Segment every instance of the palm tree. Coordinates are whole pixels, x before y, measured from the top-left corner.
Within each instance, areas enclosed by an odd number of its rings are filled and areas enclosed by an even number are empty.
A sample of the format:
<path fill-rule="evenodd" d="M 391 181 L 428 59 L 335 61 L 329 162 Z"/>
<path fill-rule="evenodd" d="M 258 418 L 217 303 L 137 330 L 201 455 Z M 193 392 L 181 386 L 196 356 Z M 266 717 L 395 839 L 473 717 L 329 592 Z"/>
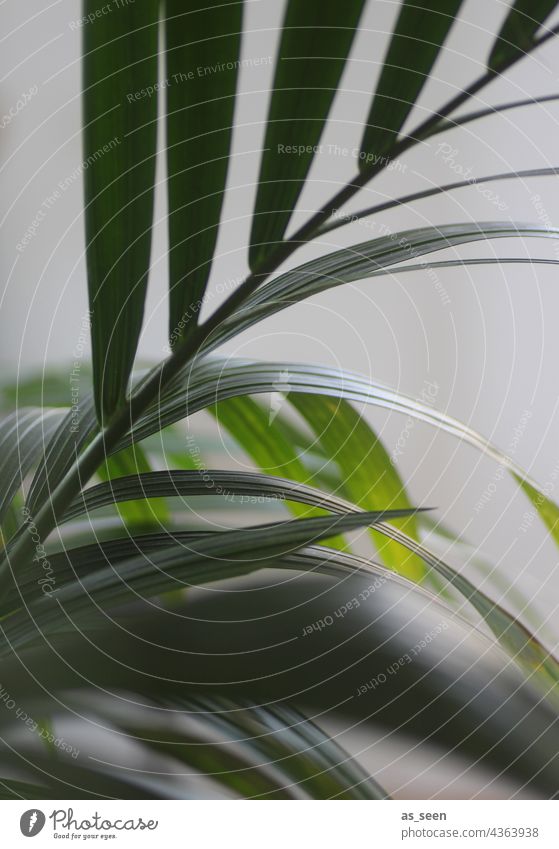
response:
<path fill-rule="evenodd" d="M 512 2 L 480 77 L 417 123 L 414 107 L 460 10 L 461 0 L 402 1 L 363 131 L 356 175 L 298 227 L 291 225 L 359 27 L 366 0 L 288 0 L 279 44 L 250 234 L 248 275 L 202 320 L 201 311 L 215 253 L 226 187 L 239 74 L 247 62 L 242 53 L 243 0 L 209 0 L 193 11 L 177 0 L 118 3 L 110 15 L 98 15 L 95 2 L 83 6 L 83 122 L 87 269 L 92 349 L 91 392 L 85 365 L 71 374 L 72 404 L 67 401 L 68 374 L 47 385 L 19 383 L 13 409 L 0 421 L 3 561 L 0 567 L 2 632 L 0 784 L 4 798 L 187 798 L 204 795 L 261 798 L 385 798 L 372 769 L 340 748 L 334 727 L 359 728 L 366 747 L 378 737 L 434 743 L 547 799 L 559 793 L 558 661 L 526 627 L 527 604 L 509 612 L 437 553 L 448 532 L 425 505 L 412 504 L 393 457 L 361 412 L 364 405 L 388 409 L 443 430 L 492 458 L 519 484 L 557 543 L 558 508 L 526 473 L 483 437 L 433 407 L 361 376 L 321 365 L 238 359 L 218 354 L 222 346 L 259 322 L 318 293 L 354 281 L 492 261 L 479 258 L 429 260 L 438 250 L 503 237 L 557 237 L 549 226 L 506 221 L 447 223 L 383 235 L 294 265 L 296 251 L 354 220 L 381 220 L 383 212 L 472 184 L 469 178 L 345 213 L 343 206 L 382 173 L 397 169 L 409 150 L 491 114 L 538 103 L 538 97 L 455 115 L 460 107 L 556 34 L 546 24 L 556 2 Z M 169 354 L 144 371 L 136 363 L 150 269 L 159 103 L 164 102 L 169 246 Z M 191 422 L 202 411 L 253 464 L 247 471 L 208 464 L 221 443 Z M 486 176 L 477 183 L 556 174 L 549 168 Z M 159 38 L 164 32 L 164 68 L 160 69 Z"/>

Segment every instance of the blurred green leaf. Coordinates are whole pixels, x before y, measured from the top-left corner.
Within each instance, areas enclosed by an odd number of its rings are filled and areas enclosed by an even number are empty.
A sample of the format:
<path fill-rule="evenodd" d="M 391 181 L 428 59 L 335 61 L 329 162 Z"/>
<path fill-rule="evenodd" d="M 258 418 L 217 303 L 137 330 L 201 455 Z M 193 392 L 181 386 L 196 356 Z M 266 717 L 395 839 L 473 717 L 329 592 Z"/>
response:
<path fill-rule="evenodd" d="M 528 480 L 517 473 L 513 473 L 515 478 L 535 508 L 548 530 L 555 543 L 559 546 L 559 506 L 546 496 L 543 491 L 538 489 Z"/>
<path fill-rule="evenodd" d="M 165 701 L 165 706 L 172 706 L 188 723 L 184 730 L 147 727 L 118 723 L 145 747 L 174 758 L 191 769 L 196 769 L 242 798 L 383 799 L 388 795 L 339 746 L 299 712 L 284 706 L 240 704 L 229 700 L 199 697 L 194 699 Z M 215 745 L 215 738 L 220 740 L 220 746 Z"/>
<path fill-rule="evenodd" d="M 555 705 L 559 707 L 559 663 L 554 656 L 522 623 L 493 601 L 467 578 L 431 552 L 424 546 L 414 541 L 391 525 L 382 524 L 379 528 L 379 533 L 384 533 L 391 539 L 399 542 L 424 559 L 426 563 L 460 592 L 472 605 L 483 618 L 493 633 L 509 654 L 535 684 L 539 685 L 542 693 L 554 701 Z"/>
<path fill-rule="evenodd" d="M 300 451 L 283 430 L 281 425 L 276 425 L 275 418 L 277 411 L 272 406 L 267 410 L 250 397 L 244 396 L 225 400 L 207 409 L 216 418 L 222 427 L 226 428 L 256 465 L 268 475 L 279 476 L 303 483 L 312 482 L 313 474 L 306 466 Z M 311 508 L 293 500 L 288 506 L 295 515 L 320 515 L 324 512 L 318 508 Z M 348 547 L 342 538 L 328 540 L 329 546 L 343 549 Z M 281 385 L 279 379 L 276 388 Z"/>
<path fill-rule="evenodd" d="M 373 510 L 381 508 L 412 508 L 405 487 L 395 466 L 381 441 L 376 435 L 362 416 L 346 401 L 320 395 L 294 394 L 288 398 L 290 402 L 310 425 L 327 456 L 331 457 L 340 467 L 343 483 L 339 493 L 364 510 Z M 426 570 L 422 561 L 392 541 L 388 541 L 372 529 L 371 533 L 384 563 L 389 567 L 415 581 L 420 581 L 426 577 Z M 413 515 L 397 524 L 414 539 L 418 540 L 417 518 Z"/>
<path fill-rule="evenodd" d="M 78 393 L 74 398 L 74 403 L 62 420 L 43 450 L 43 455 L 31 483 L 26 502 L 27 506 L 32 513 L 36 513 L 41 507 L 47 503 L 51 495 L 96 429 L 96 417 L 93 395 Z"/>
<path fill-rule="evenodd" d="M 0 524 L 4 519 L 13 499 L 22 486 L 27 475 L 31 470 L 65 416 L 65 411 L 61 409 L 20 408 L 9 416 L 0 420 L 0 480 L 2 484 L 0 495 Z"/>
<path fill-rule="evenodd" d="M 105 459 L 105 463 L 98 470 L 99 477 L 106 482 L 107 489 L 112 493 L 119 484 L 122 477 L 132 475 L 141 480 L 141 475 L 151 473 L 151 466 L 141 446 L 135 444 Z M 160 500 L 151 503 L 146 500 L 147 496 L 140 487 L 137 492 L 135 499 L 127 499 L 126 503 L 122 503 L 116 498 L 112 499 L 118 503 L 118 512 L 126 524 L 133 528 L 157 526 L 169 521 L 169 512 L 164 501 Z"/>
<path fill-rule="evenodd" d="M 69 375 L 71 367 L 67 369 L 51 370 L 45 373 L 35 374 L 25 377 L 19 376 L 16 382 L 11 381 L 4 383 L 0 389 L 0 407 L 2 411 L 10 412 L 17 406 L 29 407 L 33 406 L 54 407 L 67 407 L 71 401 L 71 393 Z M 81 366 L 80 375 L 88 392 L 91 387 L 91 375 L 89 365 L 84 362 Z"/>

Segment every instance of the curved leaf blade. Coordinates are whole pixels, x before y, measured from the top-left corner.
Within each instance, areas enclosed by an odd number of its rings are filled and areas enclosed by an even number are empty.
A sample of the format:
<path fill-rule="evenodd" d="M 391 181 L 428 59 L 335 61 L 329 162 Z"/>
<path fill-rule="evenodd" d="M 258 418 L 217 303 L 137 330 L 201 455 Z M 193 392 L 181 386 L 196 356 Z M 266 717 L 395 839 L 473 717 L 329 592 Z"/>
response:
<path fill-rule="evenodd" d="M 112 493 L 123 477 L 130 475 L 140 477 L 146 474 L 151 474 L 151 465 L 142 447 L 138 443 L 131 446 L 106 458 L 104 464 L 98 469 L 98 474 L 102 481 L 106 481 L 106 485 Z M 144 494 L 140 492 L 136 499 L 127 499 L 124 505 L 115 498 L 113 502 L 118 504 L 118 511 L 126 525 L 136 530 L 140 527 L 148 527 L 157 526 L 169 520 L 169 515 L 165 503 L 160 501 L 156 504 L 146 503 Z"/>
<path fill-rule="evenodd" d="M 23 484 L 26 476 L 38 460 L 44 447 L 48 445 L 65 415 L 65 410 L 58 408 L 50 409 L 22 408 L 0 421 L 0 479 L 2 483 L 2 490 L 0 494 L 0 523 L 3 521 L 14 497 Z"/>
<path fill-rule="evenodd" d="M 88 395 L 76 404 L 76 409 L 71 408 L 62 421 L 46 447 L 43 458 L 36 471 L 30 486 L 27 498 L 27 506 L 32 513 L 36 513 L 47 501 L 51 493 L 57 486 L 96 428 L 96 420 L 94 400 L 92 395 Z"/>
<path fill-rule="evenodd" d="M 44 597 L 31 605 L 33 616 L 31 621 L 26 611 L 3 620 L 3 629 L 7 638 L 0 650 L 0 654 L 10 654 L 15 647 L 37 637 L 37 633 L 46 633 L 45 628 L 60 628 L 60 604 L 75 617 L 89 608 L 91 594 L 99 604 L 106 603 L 115 604 L 130 597 L 130 591 L 148 596 L 257 571 L 285 555 L 338 534 L 409 515 L 410 510 L 390 510 L 331 514 L 326 516 L 290 520 L 228 531 L 207 534 L 184 544 L 175 544 L 171 547 L 152 552 L 149 557 L 137 556 L 121 562 L 117 574 L 112 565 L 92 572 L 79 582 L 74 581 L 56 590 L 57 605 L 52 605 L 52 599 Z"/>
<path fill-rule="evenodd" d="M 64 523 L 107 505 L 145 498 L 208 496 L 228 497 L 235 496 L 251 496 L 277 498 L 324 509 L 330 509 L 333 502 L 343 511 L 346 502 L 303 483 L 283 477 L 253 472 L 231 472 L 224 470 L 206 469 L 202 471 L 170 470 L 123 476 L 88 488 L 71 504 L 64 517 Z M 404 509 L 414 510 L 409 504 Z M 307 509 L 305 515 L 310 515 Z"/>
<path fill-rule="evenodd" d="M 528 498 L 539 514 L 555 543 L 559 546 L 559 506 L 548 497 L 544 492 L 533 485 L 528 479 L 524 478 L 519 473 L 514 473 L 514 477 Z M 525 520 L 530 521 L 529 514 Z"/>
<path fill-rule="evenodd" d="M 413 229 L 394 233 L 333 252 L 280 275 L 256 290 L 245 303 L 244 308 L 223 323 L 203 350 L 212 350 L 241 331 L 295 303 L 336 286 L 366 278 L 393 266 L 440 250 L 474 242 L 508 237 L 559 238 L 559 230 L 535 224 L 503 222 L 487 222 L 461 223 Z"/>
<path fill-rule="evenodd" d="M 328 395 L 362 404 L 370 404 L 406 415 L 449 433 L 493 460 L 538 493 L 537 505 L 543 508 L 548 500 L 536 482 L 510 458 L 479 433 L 435 408 L 355 373 L 341 371 L 325 367 L 285 362 L 253 362 L 246 360 L 226 360 L 215 357 L 206 357 L 197 363 L 186 379 L 189 403 L 185 404 L 185 385 L 178 381 L 168 395 L 163 397 L 159 405 L 139 420 L 133 431 L 122 440 L 119 447 L 124 447 L 132 441 L 142 439 L 164 427 L 228 398 L 274 392 L 281 374 L 290 373 L 289 392 L 317 395 Z"/>
<path fill-rule="evenodd" d="M 185 730 L 156 728 L 146 725 L 138 729 L 134 724 L 119 722 L 120 726 L 146 748 L 172 756 L 190 768 L 195 767 L 206 777 L 216 781 L 243 798 L 374 799 L 388 798 L 386 792 L 374 781 L 331 739 L 314 724 L 295 709 L 284 706 L 266 705 L 262 706 L 215 697 L 198 696 L 186 699 L 165 699 L 164 704 L 179 710 L 179 716 L 185 720 Z M 217 736 L 220 742 L 219 748 L 213 742 Z"/>

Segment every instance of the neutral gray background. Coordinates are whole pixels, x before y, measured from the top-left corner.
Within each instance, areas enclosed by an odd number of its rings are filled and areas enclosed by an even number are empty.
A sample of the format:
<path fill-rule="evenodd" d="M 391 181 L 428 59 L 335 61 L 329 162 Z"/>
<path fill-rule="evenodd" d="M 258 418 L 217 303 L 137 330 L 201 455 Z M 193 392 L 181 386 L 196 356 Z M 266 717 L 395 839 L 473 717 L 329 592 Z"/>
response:
<path fill-rule="evenodd" d="M 331 291 L 258 326 L 227 349 L 244 356 L 313 360 L 353 369 L 418 397 L 429 380 L 439 384 L 434 406 L 470 424 L 507 452 L 521 421 L 527 422 L 513 456 L 543 485 L 549 480 L 559 493 L 553 470 L 559 460 L 558 424 L 559 290 L 555 266 L 493 266 L 439 271 L 446 303 L 427 273 L 394 275 Z M 49 211 L 23 252 L 15 249 L 47 197 L 80 166 L 82 159 L 80 135 L 80 31 L 71 26 L 80 16 L 79 0 L 61 0 L 49 4 L 36 0 L 5 0 L 0 5 L 2 28 L 0 59 L 0 115 L 6 115 L 22 94 L 37 85 L 39 93 L 0 131 L 1 347 L 5 378 L 70 361 L 87 307 L 83 250 L 82 185 L 78 176 Z M 528 504 L 508 479 L 497 480 L 495 495 L 479 514 L 474 508 L 485 489 L 496 480 L 497 466 L 449 437 L 415 424 L 398 463 L 417 502 L 439 507 L 439 516 L 492 558 L 509 584 L 517 583 L 546 617 L 552 617 L 559 600 L 556 551 L 537 520 L 525 534 L 520 528 Z M 407 170 L 385 172 L 347 210 L 459 178 L 437 152 L 440 141 L 453 144 L 453 161 L 476 176 L 514 169 L 558 165 L 559 102 L 495 116 L 417 147 L 402 160 Z M 247 273 L 246 245 L 273 66 L 242 70 L 228 195 L 210 289 Z M 472 219 L 532 221 L 551 226 L 559 220 L 556 177 L 491 184 L 506 209 L 501 212 L 474 187 L 387 213 L 378 221 L 393 230 Z M 370 1 L 323 143 L 357 146 L 397 5 L 387 0 Z M 492 39 L 507 6 L 497 0 L 469 0 L 407 129 L 482 72 Z M 476 97 L 464 111 L 517 98 L 556 92 L 559 75 L 559 44 L 551 42 Z M 162 356 L 167 325 L 165 199 L 159 191 L 152 278 L 140 354 L 145 360 Z M 317 158 L 293 224 L 298 224 L 355 172 L 355 158 L 324 154 Z M 277 0 L 249 1 L 244 56 L 273 56 L 283 5 Z M 446 252 L 458 256 L 536 256 L 558 259 L 559 242 L 503 240 Z M 290 264 L 378 235 L 378 229 L 354 224 L 297 253 Z M 368 412 L 391 450 L 406 425 L 404 418 Z"/>

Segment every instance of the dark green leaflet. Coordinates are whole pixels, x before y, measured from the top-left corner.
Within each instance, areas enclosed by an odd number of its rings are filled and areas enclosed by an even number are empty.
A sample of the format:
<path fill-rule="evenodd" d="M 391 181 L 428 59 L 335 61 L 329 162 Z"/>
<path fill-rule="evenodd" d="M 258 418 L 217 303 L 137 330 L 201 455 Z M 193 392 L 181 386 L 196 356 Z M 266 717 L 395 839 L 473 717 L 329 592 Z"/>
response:
<path fill-rule="evenodd" d="M 321 0 L 289 0 L 284 21 L 268 118 L 250 241 L 249 261 L 253 270 L 283 238 L 307 176 L 342 75 L 364 4 L 364 0 Z"/>
<path fill-rule="evenodd" d="M 395 142 L 424 85 L 428 78 L 461 4 L 461 0 L 404 0 L 386 56 L 361 143 L 362 155 L 359 165 L 366 167 L 388 152 Z"/>
<path fill-rule="evenodd" d="M 227 175 L 239 62 L 243 5 L 242 0 L 207 0 L 194 9 L 185 6 L 183 0 L 165 0 L 166 122 L 170 294 L 169 332 L 171 345 L 176 344 L 196 324 L 214 253 Z"/>
<path fill-rule="evenodd" d="M 518 59 L 531 50 L 535 42 L 535 36 L 540 27 L 557 5 L 557 0 L 515 0 L 497 36 L 488 60 L 488 69 L 497 71 L 502 64 Z"/>
<path fill-rule="evenodd" d="M 84 47 L 83 90 L 85 186 L 86 252 L 92 337 L 94 389 L 98 418 L 110 417 L 124 401 L 142 324 L 150 261 L 155 171 L 158 63 L 159 0 L 143 0 L 132 4 L 119 6 L 109 15 L 102 15 L 83 28 Z M 85 0 L 84 14 L 94 14 L 98 9 L 98 0 Z"/>

